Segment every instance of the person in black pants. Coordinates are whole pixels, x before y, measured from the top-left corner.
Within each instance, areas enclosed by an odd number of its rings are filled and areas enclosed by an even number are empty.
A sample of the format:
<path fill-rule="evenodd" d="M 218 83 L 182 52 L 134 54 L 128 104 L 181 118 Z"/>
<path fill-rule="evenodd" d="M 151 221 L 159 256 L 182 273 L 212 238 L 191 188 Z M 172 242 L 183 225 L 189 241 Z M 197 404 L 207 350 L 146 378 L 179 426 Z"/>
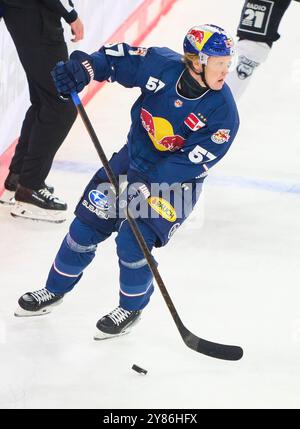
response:
<path fill-rule="evenodd" d="M 53 222 L 63 222 L 66 217 L 67 204 L 61 201 L 53 195 L 54 189 L 44 183 L 51 168 L 54 156 L 66 137 L 76 118 L 76 110 L 72 102 L 59 99 L 50 73 L 58 61 L 66 61 L 68 57 L 67 45 L 65 43 L 61 18 L 70 24 L 74 36 L 73 42 L 83 39 L 83 26 L 72 2 L 56 0 L 1 0 L 4 6 L 4 21 L 17 49 L 18 55 L 25 71 L 28 83 L 31 104 L 25 116 L 17 146 L 9 168 L 9 173 L 4 183 L 5 190 L 1 198 L 1 202 L 12 206 L 11 214 L 16 217 L 23 217 L 36 220 L 43 220 Z"/>

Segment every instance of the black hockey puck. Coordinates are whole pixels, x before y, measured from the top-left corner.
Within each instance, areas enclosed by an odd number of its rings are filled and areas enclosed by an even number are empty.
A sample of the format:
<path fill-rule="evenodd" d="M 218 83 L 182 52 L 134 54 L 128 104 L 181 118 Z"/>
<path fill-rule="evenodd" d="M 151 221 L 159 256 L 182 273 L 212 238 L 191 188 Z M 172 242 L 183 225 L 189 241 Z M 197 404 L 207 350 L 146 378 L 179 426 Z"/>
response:
<path fill-rule="evenodd" d="M 145 374 L 147 374 L 147 370 L 144 369 L 134 364 L 133 363 L 132 369 L 137 372 L 141 374 L 147 375 Z"/>

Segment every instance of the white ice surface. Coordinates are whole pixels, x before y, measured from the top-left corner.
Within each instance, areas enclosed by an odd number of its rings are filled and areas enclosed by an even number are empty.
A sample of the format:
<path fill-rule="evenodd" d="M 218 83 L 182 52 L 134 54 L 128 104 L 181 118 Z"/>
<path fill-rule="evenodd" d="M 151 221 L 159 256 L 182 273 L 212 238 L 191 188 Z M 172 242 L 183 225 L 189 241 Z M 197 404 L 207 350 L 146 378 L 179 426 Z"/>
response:
<path fill-rule="evenodd" d="M 85 185 L 100 163 L 82 123 L 78 120 L 58 154 L 48 182 L 55 185 L 57 194 L 68 201 L 70 210 L 67 223 L 58 226 L 14 220 L 7 210 L 0 209 L 0 265 L 0 408 L 293 408 L 300 407 L 300 226 L 300 150 L 299 123 L 300 101 L 300 55 L 298 50 L 300 5 L 293 2 L 285 16 L 280 29 L 282 37 L 275 45 L 268 60 L 256 73 L 250 88 L 240 103 L 241 129 L 231 149 L 223 161 L 216 166 L 207 182 L 202 200 L 189 224 L 177 232 L 167 247 L 155 252 L 161 274 L 185 325 L 195 334 L 211 340 L 242 345 L 245 353 L 240 362 L 224 362 L 203 356 L 188 349 L 183 343 L 158 289 L 143 314 L 143 319 L 131 335 L 101 342 L 93 341 L 95 323 L 101 316 L 114 308 L 118 301 L 118 267 L 113 238 L 101 246 L 96 258 L 77 287 L 52 314 L 37 318 L 14 318 L 13 313 L 20 294 L 43 287 L 52 261 L 73 217 L 72 211 Z M 180 52 L 183 36 L 188 28 L 196 24 L 208 22 L 218 24 L 235 32 L 243 1 L 232 0 L 220 1 L 180 0 L 142 45 L 168 46 Z M 129 124 L 129 109 L 137 94 L 137 90 L 127 90 L 116 84 L 106 86 L 90 103 L 87 110 L 108 156 L 124 144 Z M 146 368 L 149 374 L 143 377 L 130 369 L 133 363 Z"/>

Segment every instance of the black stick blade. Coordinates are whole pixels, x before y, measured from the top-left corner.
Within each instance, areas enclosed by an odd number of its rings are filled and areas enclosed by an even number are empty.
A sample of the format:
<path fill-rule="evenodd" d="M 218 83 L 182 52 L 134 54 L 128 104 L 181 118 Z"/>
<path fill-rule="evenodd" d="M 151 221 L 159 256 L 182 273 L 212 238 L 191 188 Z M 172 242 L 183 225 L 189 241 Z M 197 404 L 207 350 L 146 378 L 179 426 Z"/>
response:
<path fill-rule="evenodd" d="M 195 351 L 208 356 L 211 357 L 224 360 L 236 361 L 241 359 L 243 355 L 243 349 L 238 346 L 221 344 L 205 340 L 196 336 L 189 331 L 184 326 L 181 328 L 180 332 L 183 340 L 188 347 Z"/>

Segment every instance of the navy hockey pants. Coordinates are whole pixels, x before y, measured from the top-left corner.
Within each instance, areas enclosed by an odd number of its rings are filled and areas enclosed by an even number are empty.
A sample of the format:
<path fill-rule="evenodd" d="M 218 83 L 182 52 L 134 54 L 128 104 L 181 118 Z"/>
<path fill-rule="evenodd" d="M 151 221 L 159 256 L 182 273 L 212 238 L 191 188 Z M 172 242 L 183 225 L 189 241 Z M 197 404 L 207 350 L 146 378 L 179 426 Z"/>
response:
<path fill-rule="evenodd" d="M 94 258 L 98 244 L 110 236 L 99 231 L 75 218 L 70 227 L 69 232 L 63 241 L 49 273 L 46 285 L 47 289 L 56 294 L 64 294 L 72 290 L 82 276 L 84 269 L 91 263 Z M 135 238 L 127 221 L 125 219 L 121 224 L 116 240 L 117 248 L 117 252 L 119 259 L 120 276 L 119 305 L 126 310 L 139 310 L 144 308 L 148 303 L 153 290 L 152 273 L 148 267 L 147 262 Z M 156 239 L 156 235 L 148 226 L 143 223 L 138 222 L 138 225 L 150 251 L 152 250 Z M 99 284 L 105 288 L 110 279 L 99 277 Z M 99 263 L 105 263 L 105 257 L 104 259 Z"/>

